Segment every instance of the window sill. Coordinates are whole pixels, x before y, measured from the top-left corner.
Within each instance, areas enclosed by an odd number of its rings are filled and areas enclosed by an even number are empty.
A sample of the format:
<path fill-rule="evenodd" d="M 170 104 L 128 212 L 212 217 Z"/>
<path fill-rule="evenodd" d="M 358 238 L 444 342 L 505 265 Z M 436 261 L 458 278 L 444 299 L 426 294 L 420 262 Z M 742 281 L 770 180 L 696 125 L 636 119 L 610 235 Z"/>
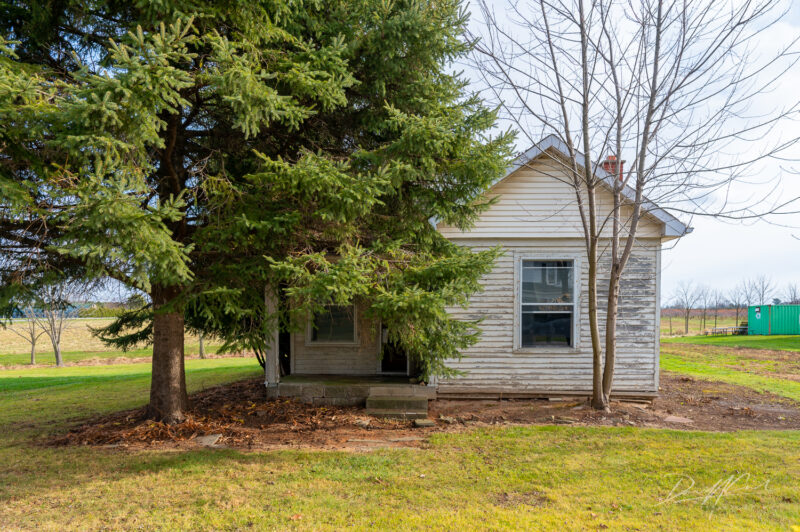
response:
<path fill-rule="evenodd" d="M 532 347 L 516 348 L 512 350 L 512 354 L 579 354 L 583 351 L 578 347 L 567 347 L 545 346 L 540 347 Z"/>

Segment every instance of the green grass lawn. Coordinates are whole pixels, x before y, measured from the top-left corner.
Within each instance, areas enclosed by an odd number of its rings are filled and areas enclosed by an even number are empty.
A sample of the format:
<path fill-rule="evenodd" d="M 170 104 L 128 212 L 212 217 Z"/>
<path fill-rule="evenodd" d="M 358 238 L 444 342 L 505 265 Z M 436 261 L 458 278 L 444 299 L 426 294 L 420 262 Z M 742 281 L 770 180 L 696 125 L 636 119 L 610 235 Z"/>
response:
<path fill-rule="evenodd" d="M 65 363 L 76 362 L 89 359 L 107 359 L 119 357 L 135 358 L 152 356 L 152 347 L 137 349 L 132 349 L 124 352 L 119 350 L 87 351 L 75 351 L 61 352 Z M 30 361 L 30 353 L 0 353 L 0 367 L 6 366 L 27 365 Z M 42 351 L 37 350 L 36 357 L 36 365 L 50 365 L 55 366 L 55 357 L 52 348 L 48 351 L 49 343 L 41 342 Z M 199 350 L 199 342 L 186 342 L 185 349 L 186 354 L 197 354 Z M 220 346 L 206 343 L 203 348 L 206 353 L 216 353 Z"/>
<path fill-rule="evenodd" d="M 709 345 L 770 350 L 774 350 L 795 351 L 800 352 L 800 336 L 796 335 L 786 336 L 781 335 L 769 336 L 747 335 L 735 336 L 690 336 L 666 338 L 662 338 L 661 342 L 670 344 L 673 343 L 688 344 Z"/>
<path fill-rule="evenodd" d="M 786 349 L 780 350 L 775 346 L 800 337 L 772 337 L 757 336 L 753 337 L 692 337 L 669 340 L 662 340 L 661 353 L 661 367 L 666 370 L 705 379 L 730 383 L 751 388 L 759 392 L 768 392 L 800 402 L 800 381 L 795 377 L 800 376 L 800 351 Z M 730 345 L 736 338 L 747 340 L 752 338 L 758 340 L 745 345 Z M 754 347 L 760 345 L 770 350 L 765 352 Z M 732 347 L 747 347 L 739 350 Z M 692 342 L 679 342 L 685 339 Z M 693 342 L 696 340 L 713 340 Z"/>
<path fill-rule="evenodd" d="M 388 449 L 362 453 L 291 450 L 276 452 L 245 452 L 221 450 L 131 452 L 107 448 L 48 448 L 36 444 L 47 434 L 62 431 L 85 417 L 145 404 L 150 372 L 147 364 L 0 371 L 0 528 L 56 530 L 114 529 L 215 530 L 264 529 L 336 530 L 341 529 L 548 529 L 731 530 L 786 529 L 800 521 L 800 432 L 746 432 L 727 434 L 622 428 L 536 427 L 486 428 L 465 433 L 435 435 L 426 449 Z M 253 359 L 188 360 L 187 381 L 191 390 L 259 374 L 259 368 Z M 695 486 L 676 497 L 692 481 Z"/>
<path fill-rule="evenodd" d="M 678 355 L 662 352 L 661 359 L 662 369 L 703 379 L 724 382 L 750 388 L 759 392 L 768 392 L 800 402 L 800 382 L 777 377 L 766 376 L 762 374 L 746 372 L 740 369 L 733 369 L 722 361 L 713 357 L 707 362 L 700 362 L 687 357 L 683 354 Z"/>

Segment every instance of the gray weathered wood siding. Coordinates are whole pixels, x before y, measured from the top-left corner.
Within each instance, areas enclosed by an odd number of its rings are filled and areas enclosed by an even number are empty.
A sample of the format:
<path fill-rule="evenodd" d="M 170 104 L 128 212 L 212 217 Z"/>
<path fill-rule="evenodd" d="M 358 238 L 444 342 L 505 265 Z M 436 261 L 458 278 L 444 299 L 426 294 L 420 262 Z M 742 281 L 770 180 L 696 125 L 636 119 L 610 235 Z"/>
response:
<path fill-rule="evenodd" d="M 378 324 L 364 317 L 357 305 L 356 308 L 357 323 L 356 332 L 356 344 L 323 344 L 311 342 L 308 329 L 305 333 L 292 333 L 291 338 L 291 371 L 295 374 L 371 375 L 378 373 L 380 338 Z"/>
<path fill-rule="evenodd" d="M 564 182 L 562 170 L 552 161 L 543 156 L 506 177 L 492 188 L 488 195 L 498 201 L 481 215 L 475 226 L 466 232 L 441 224 L 437 227 L 442 235 L 457 243 L 478 250 L 501 244 L 506 252 L 482 281 L 484 290 L 472 297 L 469 308 L 451 308 L 452 315 L 462 319 L 482 319 L 482 337 L 477 344 L 463 353 L 463 359 L 450 361 L 451 367 L 466 372 L 463 376 L 438 382 L 439 394 L 456 396 L 563 394 L 591 392 L 592 357 L 587 304 L 588 278 L 580 218 L 572 188 Z M 660 254 L 663 224 L 648 215 L 640 222 L 638 243 L 622 279 L 617 339 L 618 347 L 614 389 L 618 393 L 652 395 L 658 391 Z M 520 349 L 516 339 L 519 334 L 518 266 L 522 258 L 573 259 L 578 269 L 576 344 L 573 348 Z M 378 372 L 379 332 L 377 326 L 358 315 L 357 343 L 353 345 L 316 345 L 309 342 L 307 334 L 292 334 L 292 372 L 303 374 L 374 374 Z M 597 299 L 602 309 L 606 294 L 608 260 L 602 259 Z M 611 194 L 601 189 L 597 198 L 599 212 L 611 207 Z M 600 331 L 602 336 L 605 321 L 601 318 Z"/>
<path fill-rule="evenodd" d="M 461 319 L 483 319 L 481 340 L 465 352 L 462 360 L 450 362 L 450 366 L 466 374 L 457 378 L 439 381 L 439 393 L 456 395 L 579 393 L 591 392 L 592 356 L 588 312 L 588 271 L 582 239 L 516 239 L 492 240 L 463 238 L 455 242 L 479 250 L 501 243 L 506 251 L 482 282 L 484 290 L 472 297 L 468 308 L 452 308 L 451 313 Z M 651 394 L 658 391 L 658 277 L 660 254 L 660 240 L 642 241 L 635 248 L 622 279 L 617 340 L 618 349 L 614 386 L 616 392 Z M 580 269 L 577 326 L 579 331 L 574 348 L 515 348 L 515 335 L 519 335 L 518 318 L 518 263 L 523 258 L 573 258 Z M 607 295 L 606 286 L 609 262 L 603 258 L 599 275 L 599 301 L 601 306 Z M 601 338 L 605 321 L 601 315 Z"/>
<path fill-rule="evenodd" d="M 566 183 L 562 168 L 553 161 L 545 158 L 540 158 L 519 169 L 492 187 L 487 197 L 497 197 L 496 203 L 483 213 L 472 228 L 466 233 L 445 224 L 439 224 L 438 229 L 441 234 L 450 239 L 467 236 L 498 239 L 523 237 L 534 238 L 570 238 L 582 235 L 582 227 L 574 189 Z M 648 215 L 641 221 L 637 234 L 642 238 L 659 238 L 662 234 L 662 224 Z M 611 212 L 614 197 L 604 188 L 600 188 L 596 196 L 598 213 Z M 626 220 L 630 213 L 629 209 L 623 209 L 622 219 Z M 610 231 L 610 224 L 603 227 Z"/>

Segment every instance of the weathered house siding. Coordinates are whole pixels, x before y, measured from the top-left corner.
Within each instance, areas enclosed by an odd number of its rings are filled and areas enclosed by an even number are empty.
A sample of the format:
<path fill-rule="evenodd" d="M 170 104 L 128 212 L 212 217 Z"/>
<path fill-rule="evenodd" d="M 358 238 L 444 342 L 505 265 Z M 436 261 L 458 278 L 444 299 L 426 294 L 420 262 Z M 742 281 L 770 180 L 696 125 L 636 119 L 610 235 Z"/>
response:
<path fill-rule="evenodd" d="M 566 183 L 563 168 L 551 159 L 542 158 L 532 161 L 496 184 L 486 196 L 490 198 L 496 197 L 496 203 L 483 213 L 472 228 L 467 233 L 441 223 L 437 230 L 448 239 L 462 238 L 466 236 L 497 239 L 525 237 L 536 238 L 573 238 L 582 236 L 583 232 L 574 189 Z M 659 223 L 647 216 L 641 222 L 637 233 L 640 238 L 661 238 L 662 229 Z M 612 210 L 613 196 L 601 186 L 597 192 L 598 219 Z M 630 210 L 625 208 L 621 218 L 626 221 L 630 214 Z M 610 225 L 606 225 L 606 234 L 610 237 Z"/>
<path fill-rule="evenodd" d="M 548 155 L 530 161 L 495 184 L 487 195 L 497 200 L 467 232 L 441 224 L 438 229 L 442 235 L 459 244 L 478 250 L 501 244 L 505 252 L 482 282 L 484 291 L 471 297 L 470 307 L 449 309 L 454 316 L 465 319 L 481 319 L 482 337 L 476 345 L 464 352 L 462 360 L 450 362 L 450 366 L 466 373 L 461 377 L 439 381 L 439 392 L 444 395 L 528 395 L 558 393 L 590 393 L 592 386 L 592 353 L 588 311 L 588 268 L 581 219 L 575 195 L 562 165 Z M 622 277 L 617 330 L 617 358 L 613 389 L 616 393 L 651 394 L 658 390 L 660 251 L 664 225 L 648 214 L 640 220 L 637 244 Z M 576 297 L 578 310 L 575 343 L 571 348 L 537 348 L 519 349 L 519 264 L 523 258 L 572 259 L 580 270 L 580 282 Z M 607 297 L 607 285 L 610 260 L 608 253 L 609 239 L 600 244 L 601 261 L 598 276 L 598 306 L 603 310 Z M 602 186 L 597 189 L 598 220 L 602 220 L 613 204 L 613 197 L 608 189 Z M 601 311 L 599 328 L 602 339 L 606 319 Z M 623 209 L 622 221 L 627 221 L 630 211 Z M 603 234 L 610 236 L 610 223 Z"/>
<path fill-rule="evenodd" d="M 467 310 L 460 307 L 449 309 L 454 316 L 464 319 L 482 319 L 482 336 L 477 344 L 464 352 L 462 360 L 450 362 L 450 367 L 467 373 L 457 378 L 439 381 L 439 394 L 477 395 L 529 395 L 555 393 L 584 393 L 592 391 L 592 355 L 588 311 L 588 271 L 583 243 L 580 239 L 539 240 L 533 239 L 500 240 L 506 252 L 496 263 L 495 268 L 482 279 L 483 292 L 474 295 Z M 614 387 L 615 392 L 639 394 L 656 393 L 658 386 L 658 332 L 659 327 L 658 276 L 660 257 L 660 241 L 640 241 L 623 276 L 621 291 L 617 338 L 618 348 Z M 577 298 L 579 312 L 577 317 L 579 333 L 573 348 L 515 348 L 515 335 L 519 334 L 517 307 L 519 303 L 517 266 L 522 257 L 553 257 L 576 258 L 580 268 L 580 289 Z M 601 309 L 607 295 L 608 261 L 603 259 L 598 277 L 598 299 Z M 479 250 L 495 245 L 497 241 L 458 239 L 457 243 Z M 605 321 L 601 316 L 600 326 L 601 338 Z"/>
<path fill-rule="evenodd" d="M 379 363 L 378 355 L 380 347 L 379 329 L 377 323 L 364 317 L 360 307 L 356 304 L 356 342 L 352 344 L 338 344 L 316 343 L 310 341 L 310 331 L 307 326 L 305 333 L 292 333 L 291 338 L 291 371 L 295 374 L 327 374 L 350 375 L 370 375 L 378 373 Z"/>
<path fill-rule="evenodd" d="M 464 231 L 439 223 L 437 228 L 442 235 L 458 244 L 478 250 L 501 245 L 506 252 L 482 281 L 484 290 L 472 297 L 467 308 L 448 309 L 456 318 L 468 320 L 481 319 L 482 335 L 478 343 L 464 352 L 462 359 L 449 361 L 452 368 L 465 372 L 462 376 L 433 382 L 442 396 L 520 396 L 562 394 L 589 394 L 592 387 L 592 350 L 588 311 L 588 271 L 581 219 L 574 192 L 560 159 L 565 151 L 556 138 L 549 137 L 523 155 L 527 164 L 516 163 L 508 175 L 494 185 L 486 195 L 497 199 L 479 218 L 471 229 Z M 636 245 L 622 278 L 617 327 L 617 357 L 613 391 L 617 394 L 652 395 L 657 393 L 660 325 L 659 298 L 661 243 L 679 237 L 691 230 L 655 205 L 647 203 L 648 212 L 640 220 Z M 575 292 L 576 310 L 571 347 L 548 347 L 520 348 L 520 267 L 522 259 L 545 260 L 571 260 L 575 269 Z M 309 342 L 308 333 L 292 335 L 292 372 L 310 374 L 374 374 L 379 372 L 380 333 L 376 324 L 365 319 L 358 313 L 357 341 L 352 345 L 316 345 Z M 598 277 L 599 334 L 603 336 L 605 321 L 602 311 L 605 306 L 610 259 L 608 252 L 611 224 L 606 222 L 600 247 L 600 269 Z M 602 171 L 596 197 L 598 220 L 602 221 L 611 210 L 613 198 L 607 186 L 615 177 Z M 623 206 L 621 220 L 626 225 L 631 212 L 629 206 Z M 631 197 L 631 189 L 624 188 L 623 196 Z"/>

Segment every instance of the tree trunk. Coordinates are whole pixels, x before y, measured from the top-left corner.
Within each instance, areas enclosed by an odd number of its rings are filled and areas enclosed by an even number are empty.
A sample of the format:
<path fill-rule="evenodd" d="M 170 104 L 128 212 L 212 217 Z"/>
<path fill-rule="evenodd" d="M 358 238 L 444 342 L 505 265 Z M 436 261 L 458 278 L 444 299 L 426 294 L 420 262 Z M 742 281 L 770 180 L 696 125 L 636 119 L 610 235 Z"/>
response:
<path fill-rule="evenodd" d="M 616 344 L 616 328 L 620 285 L 618 275 L 618 265 L 613 265 L 609 281 L 609 289 L 607 307 L 605 337 L 605 365 L 603 371 L 603 394 L 607 405 L 611 391 L 615 364 Z"/>
<path fill-rule="evenodd" d="M 60 347 L 60 342 L 54 342 L 56 341 L 52 342 L 54 350 L 56 363 L 56 367 L 64 367 L 62 355 Z"/>
<path fill-rule="evenodd" d="M 689 325 L 690 315 L 687 311 L 684 316 L 685 320 L 685 330 L 684 334 L 687 335 L 688 335 L 689 329 Z"/>
<path fill-rule="evenodd" d="M 199 356 L 201 359 L 205 359 L 204 345 L 203 342 L 203 337 L 202 333 L 199 337 Z"/>
<path fill-rule="evenodd" d="M 31 340 L 30 362 L 31 365 L 35 365 L 36 361 L 35 359 L 35 355 L 36 339 Z"/>
<path fill-rule="evenodd" d="M 603 355 L 600 343 L 599 335 L 597 295 L 597 256 L 596 243 L 592 242 L 589 247 L 588 267 L 588 289 L 590 330 L 592 342 L 593 358 L 593 391 L 592 395 L 591 406 L 596 409 L 607 410 L 608 406 L 607 402 L 603 394 L 602 380 L 603 376 Z"/>
<path fill-rule="evenodd" d="M 186 390 L 184 364 L 184 318 L 181 310 L 173 308 L 168 311 L 158 311 L 177 296 L 179 292 L 178 288 L 154 285 L 151 294 L 154 309 L 153 330 L 153 347 L 150 401 L 147 417 L 170 424 L 181 423 L 185 418 L 184 412 L 188 407 L 188 398 Z"/>

